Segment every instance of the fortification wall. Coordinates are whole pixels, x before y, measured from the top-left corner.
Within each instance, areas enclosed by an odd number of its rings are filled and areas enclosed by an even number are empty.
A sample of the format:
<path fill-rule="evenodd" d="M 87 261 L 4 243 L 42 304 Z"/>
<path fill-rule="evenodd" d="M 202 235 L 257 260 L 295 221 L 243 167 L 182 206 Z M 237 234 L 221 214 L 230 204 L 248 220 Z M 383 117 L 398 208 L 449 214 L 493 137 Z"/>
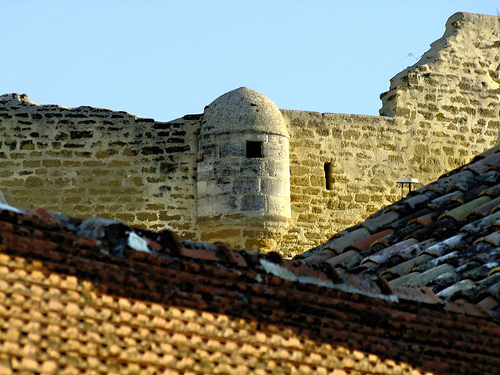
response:
<path fill-rule="evenodd" d="M 498 143 L 498 134 L 494 132 L 482 135 L 483 142 L 478 142 L 473 130 L 463 132 L 458 129 L 431 122 L 431 129 L 422 129 L 419 123 L 396 117 L 351 115 L 282 110 L 290 135 L 290 195 L 292 215 L 289 232 L 283 236 L 281 247 L 289 249 L 294 254 L 298 248 L 312 247 L 327 240 L 330 236 L 365 219 L 371 214 L 401 198 L 401 185 L 396 183 L 399 178 L 406 177 L 417 178 L 419 182 L 415 189 L 436 179 L 443 173 L 467 162 L 474 156 Z M 409 192 L 405 184 L 404 195 Z"/>
<path fill-rule="evenodd" d="M 285 255 L 301 253 L 401 197 L 401 187 L 395 183 L 401 177 L 417 178 L 422 185 L 467 162 L 474 156 L 498 143 L 500 127 L 500 25 L 498 17 L 458 13 L 448 20 L 444 34 L 418 62 L 392 78 L 389 91 L 381 95 L 383 105 L 379 116 L 348 115 L 272 109 L 272 116 L 258 123 L 254 114 L 265 107 L 276 107 L 268 99 L 255 92 L 241 103 L 238 96 L 223 118 L 208 124 L 228 140 L 212 135 L 204 137 L 199 131 L 208 119 L 201 115 L 192 115 L 168 122 L 157 122 L 125 113 L 88 107 L 66 108 L 54 105 L 37 105 L 23 96 L 9 94 L 0 97 L 0 188 L 10 203 L 25 208 L 44 206 L 59 212 L 82 217 L 98 216 L 118 219 L 134 225 L 157 229 L 170 226 L 184 239 L 223 241 L 234 247 L 278 251 Z M 290 206 L 272 215 L 287 218 L 274 224 L 268 209 L 276 199 L 270 199 L 270 187 L 283 185 L 285 173 L 276 176 L 269 165 L 290 164 Z M 284 122 L 289 149 L 278 151 L 267 136 L 246 136 L 252 131 L 265 132 L 273 121 Z M 244 153 L 248 140 L 259 143 L 259 151 L 253 156 Z M 216 207 L 229 200 L 235 202 L 227 214 Z M 288 202 L 288 191 L 274 190 L 274 195 Z M 228 165 L 228 176 L 219 170 L 221 165 Z M 248 128 L 240 129 L 242 117 L 246 119 Z M 242 166 L 250 163 L 259 167 L 244 170 Z M 244 89 L 234 92 L 247 93 L 252 90 Z M 218 150 L 213 156 L 207 149 Z"/>
<path fill-rule="evenodd" d="M 140 118 L 127 113 L 89 107 L 67 108 L 54 105 L 37 105 L 24 96 L 9 94 L 0 97 L 0 187 L 9 202 L 23 208 L 47 207 L 56 211 L 80 217 L 98 216 L 112 218 L 143 227 L 159 229 L 169 225 L 184 238 L 193 239 L 198 237 L 196 230 L 195 180 L 197 132 L 199 128 L 199 116 L 189 117 L 169 122 L 156 122 L 152 119 Z"/>

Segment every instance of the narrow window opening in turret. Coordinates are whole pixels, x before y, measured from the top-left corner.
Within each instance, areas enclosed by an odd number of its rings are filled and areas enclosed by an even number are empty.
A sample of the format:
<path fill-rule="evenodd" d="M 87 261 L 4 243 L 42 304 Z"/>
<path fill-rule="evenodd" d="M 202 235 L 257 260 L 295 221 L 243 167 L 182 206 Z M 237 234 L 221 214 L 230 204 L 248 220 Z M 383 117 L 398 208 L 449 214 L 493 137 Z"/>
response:
<path fill-rule="evenodd" d="M 262 142 L 260 141 L 246 141 L 246 157 L 249 158 L 261 158 L 263 157 L 262 152 Z"/>
<path fill-rule="evenodd" d="M 324 163 L 324 168 L 326 184 L 326 189 L 328 190 L 332 190 L 332 178 L 331 174 L 332 168 L 332 164 L 331 162 L 328 162 Z"/>

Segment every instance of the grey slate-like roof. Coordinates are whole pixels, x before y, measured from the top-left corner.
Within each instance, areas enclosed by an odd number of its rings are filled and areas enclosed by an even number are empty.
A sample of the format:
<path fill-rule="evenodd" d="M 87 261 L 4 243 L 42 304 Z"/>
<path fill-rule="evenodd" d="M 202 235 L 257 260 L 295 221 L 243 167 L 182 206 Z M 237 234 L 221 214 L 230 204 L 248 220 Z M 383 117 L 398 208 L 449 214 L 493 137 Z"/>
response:
<path fill-rule="evenodd" d="M 454 302 L 475 304 L 494 312 L 500 312 L 500 145 L 479 155 L 466 165 L 443 175 L 436 181 L 420 188 L 399 201 L 377 212 L 365 221 L 335 235 L 328 241 L 294 258 L 310 264 L 328 263 L 341 273 L 366 275 L 374 279 L 384 278 L 393 288 L 406 287 L 417 288 L 426 286 L 440 298 Z"/>

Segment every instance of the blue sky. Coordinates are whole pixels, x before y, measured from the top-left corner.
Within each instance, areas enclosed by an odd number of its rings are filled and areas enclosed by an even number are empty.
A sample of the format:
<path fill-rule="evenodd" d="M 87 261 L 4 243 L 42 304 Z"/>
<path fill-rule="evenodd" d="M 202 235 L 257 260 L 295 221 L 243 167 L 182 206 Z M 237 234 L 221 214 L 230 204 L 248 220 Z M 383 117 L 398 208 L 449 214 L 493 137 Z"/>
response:
<path fill-rule="evenodd" d="M 487 0 L 352 1 L 236 0 L 133 0 L 0 0 L 0 94 L 14 92 L 27 94 L 37 104 L 58 104 L 70 107 L 85 105 L 126 111 L 136 115 L 166 121 L 188 114 L 203 112 L 204 106 L 226 92 L 244 85 L 266 95 L 281 108 L 325 112 L 377 115 L 381 105 L 379 95 L 388 89 L 390 78 L 416 61 L 416 57 L 428 50 L 431 43 L 442 36 L 446 19 L 457 11 L 497 15 L 500 2 Z"/>

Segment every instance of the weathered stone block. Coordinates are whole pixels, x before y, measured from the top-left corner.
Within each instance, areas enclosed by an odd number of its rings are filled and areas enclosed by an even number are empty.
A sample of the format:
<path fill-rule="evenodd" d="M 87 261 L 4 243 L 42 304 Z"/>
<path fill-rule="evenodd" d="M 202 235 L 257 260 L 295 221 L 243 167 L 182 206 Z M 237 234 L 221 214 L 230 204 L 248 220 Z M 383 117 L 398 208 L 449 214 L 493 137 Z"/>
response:
<path fill-rule="evenodd" d="M 197 168 L 198 180 L 207 179 L 213 176 L 214 174 L 214 165 L 210 163 L 204 162 L 200 162 L 197 164 Z"/>
<path fill-rule="evenodd" d="M 488 122 L 488 128 L 497 130 L 500 129 L 500 121 L 496 120 L 491 120 L 489 121 Z"/>
<path fill-rule="evenodd" d="M 287 145 L 278 144 L 270 143 L 272 142 L 268 142 L 263 144 L 263 157 L 270 158 L 268 159 L 287 160 L 288 158 L 288 149 Z"/>
<path fill-rule="evenodd" d="M 312 213 L 303 213 L 305 214 L 300 214 L 298 218 L 298 221 L 300 221 L 308 223 L 314 223 L 318 221 L 318 216 Z"/>
<path fill-rule="evenodd" d="M 290 181 L 291 185 L 300 186 L 310 186 L 310 184 L 309 177 L 296 177 L 292 176 L 290 179 Z"/>
<path fill-rule="evenodd" d="M 60 160 L 54 159 L 45 159 L 47 160 L 42 160 L 42 165 L 45 167 L 60 167 L 62 163 L 61 162 Z"/>
<path fill-rule="evenodd" d="M 124 160 L 112 160 L 106 165 L 110 168 L 123 167 L 130 167 L 131 165 L 132 164 L 128 161 Z"/>
<path fill-rule="evenodd" d="M 82 201 L 82 197 L 80 196 L 66 196 L 62 198 L 63 203 L 68 204 L 72 204 L 79 203 Z"/>
<path fill-rule="evenodd" d="M 246 212 L 260 212 L 264 213 L 266 210 L 266 200 L 265 196 L 261 195 L 246 195 L 241 198 L 240 209 L 241 211 Z"/>
<path fill-rule="evenodd" d="M 197 183 L 197 190 L 198 196 L 199 198 L 207 196 L 207 181 L 203 180 L 198 180 Z"/>
<path fill-rule="evenodd" d="M 268 160 L 267 165 L 267 175 L 271 177 L 288 178 L 289 176 L 289 166 L 287 162 L 283 161 L 272 160 Z M 264 164 L 265 168 L 266 164 Z"/>
<path fill-rule="evenodd" d="M 303 190 L 303 194 L 305 194 L 315 196 L 319 196 L 323 190 L 325 188 L 313 187 L 308 187 Z"/>
<path fill-rule="evenodd" d="M 158 214 L 155 212 L 138 212 L 136 215 L 136 219 L 140 221 L 147 221 L 145 222 L 157 221 L 158 219 Z"/>
<path fill-rule="evenodd" d="M 481 108 L 479 108 L 479 116 L 484 117 L 490 118 L 494 118 L 497 117 L 497 111 L 493 109 Z"/>
<path fill-rule="evenodd" d="M 218 143 L 218 157 L 222 158 L 231 157 L 245 157 L 246 153 L 246 141 L 228 141 L 226 142 L 222 142 Z"/>
<path fill-rule="evenodd" d="M 370 195 L 368 194 L 356 194 L 355 197 L 355 201 L 359 203 L 368 203 L 370 200 Z"/>
<path fill-rule="evenodd" d="M 219 155 L 218 152 L 218 148 L 216 143 L 203 143 L 200 147 L 200 152 L 203 156 L 204 160 L 217 157 Z"/>
<path fill-rule="evenodd" d="M 70 138 L 72 139 L 91 138 L 93 137 L 93 132 L 91 131 L 70 131 Z"/>
<path fill-rule="evenodd" d="M 326 183 L 325 178 L 326 177 L 314 174 L 310 176 L 310 180 L 311 186 L 320 187 L 326 188 Z M 330 175 L 330 184 L 333 184 L 335 181 Z"/>
<path fill-rule="evenodd" d="M 388 160 L 392 163 L 399 164 L 403 164 L 404 162 L 404 161 L 401 155 L 389 155 Z"/>
<path fill-rule="evenodd" d="M 285 181 L 281 179 L 275 178 L 276 179 L 272 179 L 266 178 L 268 179 L 261 179 L 260 187 L 260 191 L 262 194 L 280 196 L 286 196 L 289 194 L 288 193 L 285 189 Z"/>
<path fill-rule="evenodd" d="M 228 177 L 217 177 L 219 178 L 209 179 L 207 182 L 207 194 L 210 195 L 221 195 L 228 194 L 232 193 L 233 189 L 230 178 Z"/>
<path fill-rule="evenodd" d="M 122 213 L 116 213 L 114 216 L 115 219 L 126 223 L 133 223 L 135 220 L 135 216 L 134 214 Z"/>
<path fill-rule="evenodd" d="M 167 143 L 180 144 L 186 143 L 185 142 L 185 140 L 183 138 L 175 137 L 170 137 L 167 139 Z"/>
<path fill-rule="evenodd" d="M 160 166 L 160 173 L 163 174 L 168 174 L 172 173 L 176 171 L 178 167 L 178 163 L 161 163 Z"/>
<path fill-rule="evenodd" d="M 86 160 L 81 164 L 85 167 L 103 167 L 106 165 L 105 163 L 101 161 L 90 160 Z M 46 166 L 45 163 L 47 161 L 43 161 L 43 165 Z M 58 165 L 50 165 L 53 166 L 60 166 Z M 57 162 L 61 163 L 57 160 L 56 162 Z"/>
<path fill-rule="evenodd" d="M 141 151 L 142 154 L 145 155 L 155 155 L 162 154 L 164 153 L 164 149 L 160 147 L 156 146 L 147 146 L 149 147 L 144 147 Z"/>
<path fill-rule="evenodd" d="M 118 154 L 118 151 L 116 150 L 109 149 L 107 150 L 102 150 L 98 151 L 93 155 L 98 159 L 103 159 L 111 157 Z"/>
<path fill-rule="evenodd" d="M 221 195 L 223 196 L 218 196 L 217 199 L 213 199 L 213 214 L 218 215 L 218 214 L 233 213 L 238 211 L 238 207 L 236 197 L 231 195 Z"/>
<path fill-rule="evenodd" d="M 261 188 L 261 181 L 259 177 L 255 176 L 250 176 L 246 177 L 233 177 L 233 188 L 232 190 L 233 194 L 244 194 L 259 193 Z"/>
<path fill-rule="evenodd" d="M 240 167 L 239 160 L 237 159 L 228 159 L 224 160 L 219 160 L 214 162 L 213 165 L 213 172 L 214 176 L 231 176 L 238 175 L 240 171 Z"/>
<path fill-rule="evenodd" d="M 279 215 L 281 215 L 285 218 L 289 217 L 290 215 L 290 202 L 288 198 L 286 197 L 268 196 L 267 199 L 267 212 Z"/>
<path fill-rule="evenodd" d="M 290 168 L 290 175 L 293 176 L 300 176 L 309 175 L 310 171 L 310 169 L 306 167 L 298 165 L 291 165 Z"/>
<path fill-rule="evenodd" d="M 208 233 L 202 233 L 201 238 L 202 241 L 207 241 L 211 242 L 217 240 L 224 242 L 225 239 L 227 239 L 241 236 L 241 230 L 237 229 L 226 229 L 224 230 L 216 231 Z"/>
<path fill-rule="evenodd" d="M 172 215 L 167 211 L 161 211 L 163 212 L 159 212 L 159 219 L 168 222 L 177 222 L 182 221 L 183 217 L 182 219 L 181 215 Z"/>

